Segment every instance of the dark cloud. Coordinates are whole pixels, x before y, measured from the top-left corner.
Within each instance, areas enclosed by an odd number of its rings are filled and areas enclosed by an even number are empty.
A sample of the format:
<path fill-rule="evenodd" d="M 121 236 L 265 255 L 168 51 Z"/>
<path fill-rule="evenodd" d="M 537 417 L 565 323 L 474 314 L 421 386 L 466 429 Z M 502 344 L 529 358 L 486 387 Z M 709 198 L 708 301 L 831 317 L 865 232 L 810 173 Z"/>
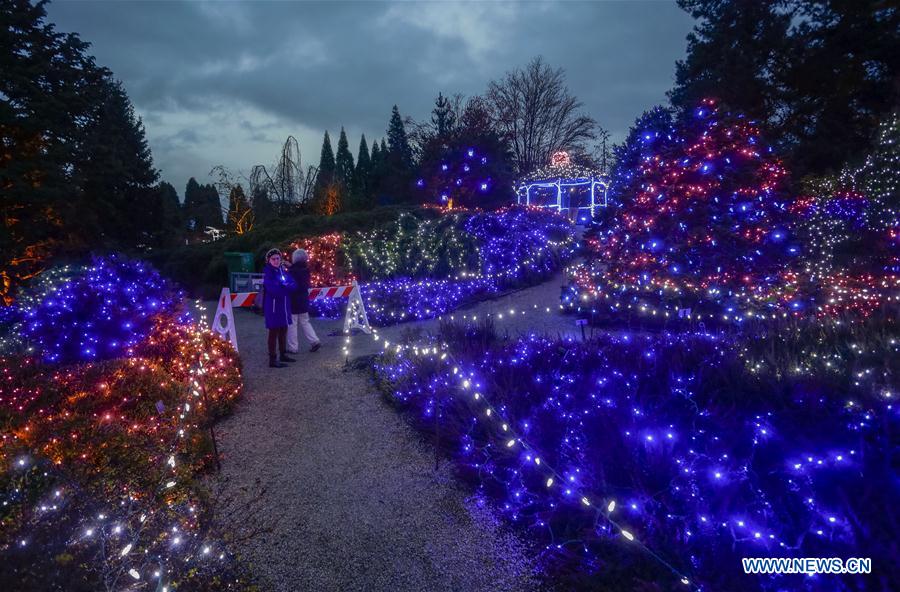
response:
<path fill-rule="evenodd" d="M 403 114 L 424 119 L 437 92 L 481 94 L 489 81 L 539 55 L 565 70 L 570 88 L 583 102 L 585 110 L 620 140 L 637 114 L 662 101 L 671 85 L 675 60 L 683 56 L 690 18 L 669 2 L 460 3 L 300 2 L 57 2 L 48 6 L 49 19 L 62 31 L 74 31 L 93 44 L 92 53 L 122 80 L 145 123 L 155 159 L 167 180 L 182 188 L 189 175 L 203 178 L 215 163 L 241 170 L 273 160 L 288 133 L 299 138 L 305 161 L 316 161 L 323 131 L 329 129 L 334 136 L 343 124 L 355 146 L 361 132 L 371 140 L 383 136 L 392 104 L 398 104 Z"/>

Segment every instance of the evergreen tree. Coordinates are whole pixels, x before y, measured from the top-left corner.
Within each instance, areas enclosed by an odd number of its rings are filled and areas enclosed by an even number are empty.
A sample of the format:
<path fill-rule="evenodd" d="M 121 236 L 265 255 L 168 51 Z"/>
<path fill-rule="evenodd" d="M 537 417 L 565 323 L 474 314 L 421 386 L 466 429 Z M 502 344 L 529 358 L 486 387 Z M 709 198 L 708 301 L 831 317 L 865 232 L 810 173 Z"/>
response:
<path fill-rule="evenodd" d="M 237 234 L 243 234 L 252 229 L 254 222 L 254 214 L 249 202 L 241 186 L 236 184 L 231 190 L 229 196 L 229 206 L 227 216 L 227 223 L 229 230 Z"/>
<path fill-rule="evenodd" d="M 200 186 L 194 177 L 191 177 L 187 183 L 185 191 L 185 199 L 183 209 L 185 225 L 186 229 L 190 231 L 203 230 L 202 219 L 202 208 L 203 192 Z"/>
<path fill-rule="evenodd" d="M 398 172 L 411 171 L 413 166 L 413 160 L 412 151 L 398 107 L 394 104 L 391 117 L 387 131 L 388 153 L 391 166 L 396 168 Z"/>
<path fill-rule="evenodd" d="M 450 101 L 440 93 L 435 100 L 435 106 L 432 112 L 431 120 L 437 138 L 441 140 L 445 140 L 453 130 L 456 124 L 453 106 Z"/>
<path fill-rule="evenodd" d="M 184 213 L 188 230 L 195 232 L 204 232 L 209 226 L 220 229 L 223 227 L 222 209 L 219 193 L 213 184 L 201 185 L 192 177 L 188 182 L 185 193 Z"/>
<path fill-rule="evenodd" d="M 371 197 L 369 184 L 371 172 L 371 158 L 364 133 L 360 141 L 356 166 L 354 172 L 351 194 L 351 201 L 354 208 L 363 209 L 368 209 L 371 205 Z"/>
<path fill-rule="evenodd" d="M 380 147 L 378 141 L 373 142 L 369 172 L 367 176 L 367 190 L 368 188 L 371 203 L 377 205 L 379 202 L 379 197 L 381 189 L 382 165 L 382 152 Z"/>
<path fill-rule="evenodd" d="M 342 188 L 343 194 L 348 195 L 353 182 L 354 166 L 353 158 L 350 152 L 347 137 L 344 128 L 342 127 L 338 143 L 335 161 L 335 180 Z"/>
<path fill-rule="evenodd" d="M 153 231 L 151 217 L 134 216 L 135 209 L 146 208 L 153 199 L 158 172 L 153 168 L 152 159 L 141 120 L 135 115 L 133 107 L 119 82 L 106 85 L 106 95 L 99 106 L 95 122 L 87 130 L 84 145 L 85 158 L 76 167 L 76 185 L 80 185 L 86 215 L 92 215 L 91 226 L 107 243 L 125 247 L 145 243 Z"/>
<path fill-rule="evenodd" d="M 396 105 L 392 109 L 392 114 L 387 132 L 387 151 L 382 145 L 382 157 L 386 161 L 381 182 L 382 195 L 394 203 L 402 203 L 408 201 L 411 195 L 413 164 L 412 150 L 398 109 Z"/>
<path fill-rule="evenodd" d="M 699 21 L 689 37 L 687 57 L 677 65 L 675 88 L 669 93 L 673 104 L 686 112 L 705 97 L 718 98 L 721 104 L 760 121 L 764 131 L 783 151 L 796 178 L 838 170 L 847 161 L 865 150 L 880 117 L 897 105 L 900 68 L 900 10 L 887 10 L 885 2 L 878 0 L 780 0 L 772 2 L 713 0 L 679 0 L 679 5 Z"/>
<path fill-rule="evenodd" d="M 327 187 L 331 185 L 335 178 L 336 164 L 328 132 L 326 130 L 324 137 L 320 155 L 320 160 L 313 195 L 313 199 L 322 198 Z"/>
<path fill-rule="evenodd" d="M 669 95 L 673 105 L 690 110 L 704 99 L 716 99 L 721 105 L 744 113 L 749 117 L 765 120 L 776 108 L 776 94 L 775 81 L 771 79 L 770 64 L 787 50 L 791 13 L 784 10 L 783 2 L 738 2 L 719 0 L 679 0 L 679 6 L 700 21 L 688 36 L 687 57 L 676 64 L 676 83 Z"/>
<path fill-rule="evenodd" d="M 251 206 L 255 222 L 263 222 L 271 219 L 275 214 L 275 208 L 266 190 L 261 187 L 257 187 L 253 192 Z"/>
<path fill-rule="evenodd" d="M 0 144 L 0 209 L 4 231 L 0 235 L 0 300 L 10 303 L 12 291 L 25 279 L 40 273 L 53 256 L 105 246 L 110 239 L 98 231 L 98 224 L 116 219 L 139 228 L 143 221 L 121 220 L 120 210 L 109 211 L 110 204 L 85 196 L 83 192 L 86 170 L 82 167 L 93 158 L 89 150 L 97 147 L 98 125 L 112 126 L 117 132 L 116 142 L 124 141 L 121 148 L 136 151 L 134 158 L 139 167 L 124 185 L 128 190 L 149 188 L 153 181 L 144 182 L 145 174 L 153 170 L 148 153 L 142 151 L 142 135 L 128 127 L 135 119 L 118 117 L 119 125 L 114 126 L 110 114 L 128 115 L 130 107 L 123 96 L 114 96 L 118 91 L 109 70 L 98 66 L 87 52 L 88 45 L 75 34 L 60 34 L 46 20 L 45 2 L 32 3 L 28 0 L 5 0 L 0 11 Z M 141 242 L 145 237 L 129 236 L 119 233 L 126 246 Z M 92 183 L 112 184 L 95 169 Z M 133 192 L 123 200 L 132 204 L 145 198 Z M 112 155 L 126 162 L 134 157 L 129 155 Z"/>
<path fill-rule="evenodd" d="M 379 161 L 380 157 L 380 149 L 378 141 L 374 141 L 371 151 L 370 166 L 373 170 Z"/>
<path fill-rule="evenodd" d="M 641 294 L 647 292 L 678 299 L 729 301 L 756 307 L 753 293 L 766 293 L 781 272 L 789 271 L 792 257 L 799 252 L 788 229 L 784 185 L 786 170 L 763 143 L 759 128 L 744 117 L 721 112 L 710 102 L 706 102 L 677 124 L 672 141 L 660 142 L 649 157 L 640 159 L 635 171 L 636 195 L 624 203 L 616 225 L 598 241 L 604 290 L 617 286 Z"/>
<path fill-rule="evenodd" d="M 200 229 L 206 231 L 206 227 L 211 227 L 219 229 L 223 229 L 223 210 L 219 193 L 216 187 L 213 184 L 203 185 L 202 217 L 203 227 Z"/>
<path fill-rule="evenodd" d="M 892 3 L 881 0 L 795 0 L 797 25 L 791 36 L 788 53 L 779 57 L 781 75 L 777 77 L 783 101 L 774 117 L 782 144 L 790 149 L 790 164 L 795 175 L 826 170 L 837 170 L 847 161 L 856 158 L 867 150 L 880 120 L 900 103 L 900 10 L 886 8 Z"/>
<path fill-rule="evenodd" d="M 672 143 L 675 136 L 672 111 L 657 105 L 637 118 L 623 144 L 614 146 L 615 164 L 611 176 L 611 185 L 607 196 L 616 205 L 627 205 L 639 192 L 642 180 L 641 167 L 651 158 Z"/>
<path fill-rule="evenodd" d="M 376 202 L 379 205 L 386 205 L 392 203 L 396 203 L 396 199 L 392 195 L 392 188 L 390 187 L 389 152 L 385 139 L 383 137 L 380 142 L 379 159 L 376 165 L 376 171 L 377 185 L 379 192 Z"/>
<path fill-rule="evenodd" d="M 488 208 L 508 204 L 514 199 L 511 190 L 513 184 L 511 155 L 507 144 L 494 128 L 487 106 L 482 99 L 476 97 L 469 100 L 453 128 L 447 131 L 443 138 L 437 135 L 431 137 L 423 147 L 420 178 L 415 182 L 429 202 L 443 205 Z"/>
<path fill-rule="evenodd" d="M 157 232 L 155 243 L 159 246 L 164 247 L 174 246 L 182 243 L 184 225 L 182 209 L 176 189 L 169 182 L 161 182 L 158 186 L 156 191 L 158 203 L 157 218 L 156 224 Z"/>

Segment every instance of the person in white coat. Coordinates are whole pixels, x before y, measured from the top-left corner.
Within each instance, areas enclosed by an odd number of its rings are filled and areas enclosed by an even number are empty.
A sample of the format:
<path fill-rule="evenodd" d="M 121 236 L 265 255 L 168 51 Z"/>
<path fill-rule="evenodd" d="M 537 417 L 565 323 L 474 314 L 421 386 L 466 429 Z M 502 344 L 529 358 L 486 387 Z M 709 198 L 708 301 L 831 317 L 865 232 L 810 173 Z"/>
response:
<path fill-rule="evenodd" d="M 308 267 L 308 253 L 302 249 L 296 249 L 292 255 L 292 264 L 288 271 L 296 286 L 290 297 L 291 310 L 293 323 L 287 326 L 287 349 L 289 353 L 297 353 L 299 349 L 298 326 L 302 329 L 304 336 L 311 345 L 310 351 L 315 352 L 320 348 L 321 343 L 309 321 L 309 305 L 308 294 L 310 286 L 310 273 Z"/>

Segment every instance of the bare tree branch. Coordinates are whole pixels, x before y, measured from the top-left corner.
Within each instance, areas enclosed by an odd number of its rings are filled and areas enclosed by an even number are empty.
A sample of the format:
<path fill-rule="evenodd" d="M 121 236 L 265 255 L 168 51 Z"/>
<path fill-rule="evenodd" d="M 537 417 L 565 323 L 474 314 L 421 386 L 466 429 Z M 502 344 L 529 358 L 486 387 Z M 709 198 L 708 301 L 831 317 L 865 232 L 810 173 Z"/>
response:
<path fill-rule="evenodd" d="M 583 149 L 583 142 L 595 138 L 596 122 L 590 117 L 581 113 L 582 103 L 568 92 L 563 69 L 552 69 L 541 57 L 537 57 L 522 70 L 518 69 L 508 72 L 502 80 L 490 82 L 486 96 L 495 125 L 509 139 L 518 172 L 522 174 L 548 162 L 553 152 L 568 149 Z"/>

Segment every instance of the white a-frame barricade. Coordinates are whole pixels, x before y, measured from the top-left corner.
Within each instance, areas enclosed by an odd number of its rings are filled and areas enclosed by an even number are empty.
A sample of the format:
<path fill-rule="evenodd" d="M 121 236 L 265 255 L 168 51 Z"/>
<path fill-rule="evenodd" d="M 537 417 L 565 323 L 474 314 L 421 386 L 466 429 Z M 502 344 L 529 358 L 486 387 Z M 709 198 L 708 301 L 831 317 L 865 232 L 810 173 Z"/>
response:
<path fill-rule="evenodd" d="M 358 284 L 354 279 L 351 285 L 314 288 L 309 289 L 309 301 L 331 298 L 349 298 L 344 320 L 343 332 L 348 335 L 356 328 L 368 334 L 372 334 Z M 224 338 L 230 341 L 237 351 L 238 347 L 233 315 L 233 307 L 252 307 L 259 297 L 257 292 L 231 293 L 228 287 L 223 287 L 212 324 L 212 328 Z"/>

